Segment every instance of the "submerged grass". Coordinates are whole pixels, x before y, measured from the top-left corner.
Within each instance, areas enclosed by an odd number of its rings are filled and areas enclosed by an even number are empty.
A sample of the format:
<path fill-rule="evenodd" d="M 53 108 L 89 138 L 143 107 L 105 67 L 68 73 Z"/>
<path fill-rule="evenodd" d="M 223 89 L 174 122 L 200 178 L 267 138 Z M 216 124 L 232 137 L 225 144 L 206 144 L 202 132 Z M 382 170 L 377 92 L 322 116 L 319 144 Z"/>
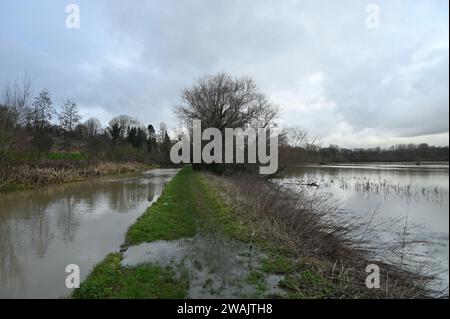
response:
<path fill-rule="evenodd" d="M 149 298 L 158 299 L 183 298 L 186 296 L 188 287 L 187 281 L 182 278 L 176 278 L 173 270 L 169 268 L 164 268 L 157 265 L 147 264 L 134 267 L 121 267 L 122 254 L 118 253 L 114 253 L 107 256 L 102 262 L 95 266 L 88 278 L 73 294 L 73 298 L 90 299 L 98 299 L 113 298 L 124 299 L 131 298 L 138 299 Z"/>

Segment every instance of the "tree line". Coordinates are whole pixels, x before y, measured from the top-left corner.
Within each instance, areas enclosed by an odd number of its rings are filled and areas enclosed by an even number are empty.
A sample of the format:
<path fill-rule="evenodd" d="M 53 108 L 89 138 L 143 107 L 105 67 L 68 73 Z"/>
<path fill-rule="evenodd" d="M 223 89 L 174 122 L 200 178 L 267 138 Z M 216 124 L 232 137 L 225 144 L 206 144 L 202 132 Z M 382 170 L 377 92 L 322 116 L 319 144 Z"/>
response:
<path fill-rule="evenodd" d="M 380 147 L 368 148 L 342 148 L 337 145 L 330 145 L 324 148 L 318 144 L 312 144 L 306 143 L 300 146 L 295 146 L 288 144 L 284 144 L 280 151 L 280 155 L 284 158 L 280 161 L 287 165 L 302 163 L 352 163 L 375 162 L 411 162 L 415 163 L 426 162 L 449 162 L 449 146 L 433 146 L 425 143 L 417 144 L 399 144 L 384 148 Z"/>
<path fill-rule="evenodd" d="M 84 152 L 89 158 L 104 160 L 133 160 L 170 165 L 170 149 L 175 142 L 170 138 L 166 125 L 162 122 L 157 131 L 151 124 L 143 125 L 139 120 L 127 115 L 115 116 L 104 128 L 98 119 L 92 118 L 82 121 L 77 102 L 68 98 L 57 111 L 50 93 L 46 88 L 33 98 L 31 82 L 27 76 L 20 81 L 13 82 L 4 88 L 0 101 L 0 161 L 20 159 L 23 154 L 41 154 L 52 151 L 75 151 Z M 216 128 L 223 133 L 225 128 L 240 128 L 244 129 L 249 127 L 268 128 L 278 127 L 279 109 L 257 86 L 253 80 L 247 77 L 235 78 L 225 73 L 199 78 L 191 87 L 182 90 L 182 104 L 173 109 L 185 129 L 178 135 L 178 139 L 192 131 L 192 120 L 201 120 L 203 128 Z M 358 162 L 393 162 L 448 161 L 448 147 L 437 147 L 426 144 L 414 145 L 396 145 L 389 148 L 349 149 L 333 145 L 324 148 L 315 140 L 309 139 L 308 134 L 300 128 L 280 128 L 279 145 L 279 162 L 281 167 L 299 163 Z M 195 166 L 208 168 L 220 172 L 231 170 L 253 170 L 255 165 L 200 164 Z"/>
<path fill-rule="evenodd" d="M 21 80 L 11 83 L 5 86 L 1 95 L 0 104 L 0 161 L 19 161 L 26 158 L 37 158 L 41 155 L 52 151 L 75 152 L 83 152 L 89 159 L 108 160 L 132 160 L 170 165 L 170 149 L 172 145 L 166 124 L 160 123 L 158 132 L 152 124 L 144 125 L 137 119 L 127 115 L 120 115 L 111 119 L 106 127 L 103 127 L 100 121 L 93 117 L 83 121 L 78 104 L 72 99 L 68 99 L 57 109 L 49 91 L 45 88 L 33 97 L 32 92 L 32 86 L 29 77 L 25 77 Z"/>

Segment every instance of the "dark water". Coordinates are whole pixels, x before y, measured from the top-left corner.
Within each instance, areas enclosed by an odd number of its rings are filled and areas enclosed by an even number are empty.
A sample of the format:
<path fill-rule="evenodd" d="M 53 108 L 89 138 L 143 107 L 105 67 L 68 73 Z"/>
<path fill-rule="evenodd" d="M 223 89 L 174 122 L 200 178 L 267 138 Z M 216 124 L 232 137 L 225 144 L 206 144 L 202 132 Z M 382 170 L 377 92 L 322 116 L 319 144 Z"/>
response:
<path fill-rule="evenodd" d="M 67 296 L 71 291 L 65 287 L 66 271 L 66 265 L 73 264 L 80 266 L 81 280 L 86 277 L 96 263 L 102 260 L 104 256 L 113 251 L 117 251 L 123 242 L 126 230 L 160 195 L 165 184 L 176 174 L 177 170 L 158 169 L 149 171 L 138 176 L 92 180 L 88 182 L 67 185 L 48 187 L 37 190 L 0 196 L 0 298 L 54 298 Z"/>
<path fill-rule="evenodd" d="M 397 226 L 402 227 L 406 221 L 423 240 L 429 241 L 430 245 L 417 247 L 421 255 L 427 254 L 440 265 L 440 277 L 444 286 L 448 286 L 449 268 L 449 171 L 448 164 L 423 165 L 419 166 L 400 164 L 366 164 L 362 165 L 343 165 L 301 166 L 288 170 L 283 177 L 275 181 L 298 192 L 311 196 L 318 196 L 331 201 L 336 201 L 347 214 L 373 216 L 377 220 L 402 220 Z"/>

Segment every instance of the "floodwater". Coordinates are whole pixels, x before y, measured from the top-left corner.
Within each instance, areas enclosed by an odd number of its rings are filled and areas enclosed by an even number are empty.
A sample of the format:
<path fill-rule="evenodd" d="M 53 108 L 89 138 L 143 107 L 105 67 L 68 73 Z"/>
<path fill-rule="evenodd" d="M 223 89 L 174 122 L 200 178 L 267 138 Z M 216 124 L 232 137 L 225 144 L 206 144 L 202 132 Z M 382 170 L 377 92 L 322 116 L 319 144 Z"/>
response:
<path fill-rule="evenodd" d="M 439 265 L 439 277 L 442 281 L 443 287 L 448 286 L 449 274 L 449 168 L 448 163 L 439 164 L 411 165 L 401 163 L 393 164 L 325 165 L 314 165 L 300 166 L 287 170 L 276 182 L 305 195 L 310 198 L 314 197 L 335 202 L 344 211 L 350 215 L 357 216 L 368 216 L 374 220 L 396 221 L 399 228 L 391 231 L 400 231 L 407 224 L 412 230 L 407 234 L 428 242 L 427 245 L 419 245 L 411 251 L 412 255 L 419 252 L 418 256 L 423 259 L 425 254 Z"/>
<path fill-rule="evenodd" d="M 94 265 L 100 261 L 109 253 L 119 249 L 124 240 L 124 236 L 128 228 L 160 195 L 165 184 L 179 171 L 174 169 L 155 169 L 136 176 L 97 179 L 86 182 L 57 186 L 46 187 L 39 190 L 0 195 L 0 298 L 55 298 L 68 296 L 71 292 L 66 286 L 66 265 L 75 264 L 79 266 L 81 282 L 88 275 Z"/>
<path fill-rule="evenodd" d="M 257 269 L 265 255 L 253 249 L 247 244 L 228 239 L 216 233 L 199 234 L 195 237 L 169 241 L 157 241 L 130 247 L 124 254 L 122 266 L 129 267 L 147 263 L 157 264 L 163 267 L 170 267 L 175 270 L 176 275 L 182 279 L 188 279 L 189 285 L 188 298 L 199 299 L 223 298 L 227 299 L 242 298 L 255 298 L 259 296 L 256 286 L 247 284 L 249 276 L 252 270 Z M 278 283 L 284 277 L 275 275 L 263 276 L 267 287 L 267 295 L 280 295 L 284 292 L 277 287 Z"/>

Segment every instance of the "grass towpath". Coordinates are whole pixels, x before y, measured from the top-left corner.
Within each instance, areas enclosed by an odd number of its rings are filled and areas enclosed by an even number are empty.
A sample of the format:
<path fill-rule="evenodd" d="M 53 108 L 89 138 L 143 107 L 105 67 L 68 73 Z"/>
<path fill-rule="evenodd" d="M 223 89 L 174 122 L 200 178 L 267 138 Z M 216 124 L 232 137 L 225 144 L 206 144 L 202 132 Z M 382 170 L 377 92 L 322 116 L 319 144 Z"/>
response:
<path fill-rule="evenodd" d="M 87 278 L 73 294 L 72 298 L 185 298 L 193 296 L 202 298 L 229 297 L 261 297 L 320 298 L 326 296 L 331 288 L 328 282 L 315 272 L 299 269 L 299 264 L 296 258 L 288 249 L 263 238 L 254 238 L 254 234 L 252 222 L 234 213 L 233 204 L 221 196 L 219 187 L 209 180 L 207 175 L 194 171 L 189 166 L 184 168 L 168 183 L 159 199 L 131 226 L 126 234 L 126 245 L 131 245 L 126 253 L 112 253 L 96 266 Z M 124 266 L 122 262 L 131 249 L 145 243 L 176 243 L 187 239 L 194 243 L 197 238 L 203 238 L 200 248 L 179 250 L 185 255 L 183 262 L 187 259 L 192 259 L 187 270 L 178 264 L 161 264 L 157 262 L 147 262 L 131 266 Z M 222 248 L 221 243 L 231 241 L 241 247 L 230 251 Z M 254 265 L 251 253 L 257 250 L 264 251 L 263 256 Z M 314 287 L 311 294 L 304 295 L 304 286 Z M 233 272 L 239 272 L 242 277 L 232 278 L 228 275 Z M 216 284 L 224 278 L 229 278 L 229 284 Z M 239 291 L 239 294 L 227 295 L 226 291 Z M 211 256 L 215 259 L 212 263 L 203 262 Z M 226 272 L 218 276 L 222 264 Z M 204 249 L 203 255 L 196 256 L 199 250 Z M 201 276 L 197 278 L 191 274 L 195 272 Z M 273 288 L 269 287 L 271 280 Z"/>
<path fill-rule="evenodd" d="M 222 229 L 228 232 L 237 231 L 236 225 L 227 214 L 225 206 L 208 186 L 199 173 L 193 171 L 191 167 L 185 167 L 168 183 L 158 201 L 154 204 L 131 226 L 126 234 L 126 245 L 134 246 L 139 244 L 164 240 L 169 241 L 184 238 L 194 237 L 198 232 L 205 231 L 209 228 Z M 156 264 L 146 264 L 133 267 L 121 267 L 122 253 L 112 253 L 96 266 L 88 277 L 73 294 L 73 298 L 182 298 L 187 296 L 189 283 L 187 279 L 176 275 L 174 267 L 163 267 Z"/>

